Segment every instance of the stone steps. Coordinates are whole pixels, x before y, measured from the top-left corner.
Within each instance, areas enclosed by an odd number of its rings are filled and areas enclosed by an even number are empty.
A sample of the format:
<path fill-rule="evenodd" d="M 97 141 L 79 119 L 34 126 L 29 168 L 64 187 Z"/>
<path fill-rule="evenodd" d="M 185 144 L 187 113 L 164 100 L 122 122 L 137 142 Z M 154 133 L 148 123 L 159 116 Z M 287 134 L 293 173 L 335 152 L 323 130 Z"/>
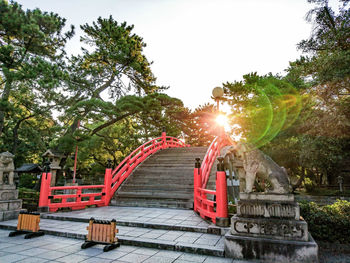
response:
<path fill-rule="evenodd" d="M 188 148 L 171 148 L 162 150 L 151 156 L 136 168 L 134 172 L 129 177 L 120 187 L 115 194 L 110 205 L 126 206 L 149 207 L 159 207 L 180 208 L 193 209 L 193 171 L 196 157 L 203 158 L 208 148 L 204 147 L 190 147 Z"/>
<path fill-rule="evenodd" d="M 122 226 L 119 221 L 117 227 L 119 231 L 117 235 L 119 242 L 123 245 L 129 245 L 142 247 L 155 248 L 174 251 L 187 252 L 199 254 L 223 257 L 224 255 L 224 236 L 195 232 L 188 232 L 176 230 L 160 229 L 155 229 L 140 227 Z M 45 234 L 57 236 L 78 239 L 85 240 L 87 233 L 86 227 L 88 226 L 88 221 L 84 222 L 78 222 L 49 219 L 41 219 L 40 226 L 41 229 Z M 17 220 L 11 220 L 9 221 L 0 222 L 0 229 L 15 230 L 17 225 Z"/>

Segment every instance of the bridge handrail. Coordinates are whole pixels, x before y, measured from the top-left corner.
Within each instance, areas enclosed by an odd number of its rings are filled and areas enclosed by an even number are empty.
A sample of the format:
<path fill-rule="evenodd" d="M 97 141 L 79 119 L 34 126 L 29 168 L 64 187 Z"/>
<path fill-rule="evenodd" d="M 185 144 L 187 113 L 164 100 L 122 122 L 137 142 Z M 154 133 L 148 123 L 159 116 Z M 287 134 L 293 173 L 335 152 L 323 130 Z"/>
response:
<path fill-rule="evenodd" d="M 130 154 L 113 170 L 106 167 L 104 185 L 92 185 L 70 186 L 51 186 L 51 173 L 48 167 L 48 172 L 43 172 L 42 177 L 39 202 L 39 207 L 44 209 L 48 208 L 52 212 L 56 212 L 59 208 L 68 207 L 72 209 L 82 209 L 89 205 L 106 206 L 108 205 L 115 192 L 124 180 L 132 173 L 134 169 L 150 155 L 161 149 L 183 147 L 188 147 L 191 146 L 174 137 L 166 136 L 166 132 L 162 132 L 162 136 L 151 140 L 141 145 Z M 97 192 L 89 193 L 84 193 L 82 192 L 87 189 L 101 189 Z M 61 190 L 68 192 L 58 193 L 54 191 L 63 191 Z M 89 200 L 82 200 L 82 198 L 87 199 Z"/>
<path fill-rule="evenodd" d="M 206 189 L 207 182 L 208 182 L 212 167 L 215 161 L 220 154 L 221 148 L 229 144 L 233 144 L 232 140 L 227 134 L 222 134 L 222 136 L 215 137 L 210 145 L 200 166 L 197 159 L 194 171 L 194 211 L 198 212 L 202 218 L 210 219 L 215 225 L 218 218 L 227 218 L 227 196 L 226 175 L 223 171 L 223 164 L 220 164 L 220 171 L 218 170 L 216 174 L 216 190 L 212 190 Z M 214 200 L 209 200 L 207 195 L 213 196 Z"/>
<path fill-rule="evenodd" d="M 210 173 L 213 165 L 217 157 L 219 156 L 221 148 L 227 143 L 227 138 L 225 137 L 220 136 L 216 136 L 208 148 L 208 149 L 203 159 L 201 166 L 201 184 L 202 188 L 205 188 L 209 179 Z"/>
<path fill-rule="evenodd" d="M 147 142 L 143 144 L 136 149 L 125 158 L 112 172 L 111 188 L 110 199 L 115 192 L 123 182 L 133 171 L 137 166 L 141 163 L 150 155 L 162 149 L 171 148 L 185 147 L 189 147 L 191 145 L 186 144 L 182 141 L 177 138 L 170 136 L 166 136 L 164 132 L 161 137 L 158 137 Z"/>

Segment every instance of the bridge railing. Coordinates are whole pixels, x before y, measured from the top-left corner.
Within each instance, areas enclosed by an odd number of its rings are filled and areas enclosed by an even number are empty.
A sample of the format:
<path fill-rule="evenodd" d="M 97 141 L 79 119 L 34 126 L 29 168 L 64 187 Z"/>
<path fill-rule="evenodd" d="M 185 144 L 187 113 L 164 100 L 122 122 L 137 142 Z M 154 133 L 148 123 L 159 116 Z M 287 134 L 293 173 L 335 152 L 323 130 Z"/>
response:
<path fill-rule="evenodd" d="M 190 146 L 175 137 L 167 136 L 164 131 L 161 137 L 159 137 L 147 142 L 136 149 L 128 156 L 113 170 L 108 167 L 105 171 L 104 184 L 102 185 L 65 186 L 50 186 L 51 178 L 51 174 L 48 168 L 42 175 L 39 203 L 39 208 L 45 209 L 49 208 L 49 211 L 54 212 L 61 208 L 68 207 L 74 210 L 79 209 L 83 209 L 87 206 L 91 205 L 102 206 L 108 206 L 111 199 L 118 188 L 121 184 L 133 171 L 133 170 L 149 156 L 162 149 L 182 147 L 188 147 Z"/>
<path fill-rule="evenodd" d="M 139 147 L 135 150 L 128 156 L 113 170 L 111 174 L 112 178 L 111 181 L 111 191 L 109 191 L 110 195 L 107 198 L 111 199 L 115 192 L 124 181 L 133 171 L 133 170 L 149 156 L 162 149 L 170 148 L 187 147 L 191 146 L 184 143 L 184 142 L 174 137 L 168 136 L 163 132 L 161 137 L 159 137 L 147 142 Z"/>
<path fill-rule="evenodd" d="M 226 145 L 230 144 L 230 139 L 225 136 L 220 136 L 215 138 L 209 147 L 201 165 L 199 158 L 196 158 L 196 162 L 194 172 L 194 211 L 198 213 L 202 218 L 209 219 L 215 224 L 225 225 L 228 217 L 227 202 L 227 190 L 226 175 L 223 168 L 223 159 L 219 158 L 218 170 L 216 174 L 216 190 L 212 190 L 206 189 L 212 167 L 215 161 L 220 154 L 220 150 Z"/>

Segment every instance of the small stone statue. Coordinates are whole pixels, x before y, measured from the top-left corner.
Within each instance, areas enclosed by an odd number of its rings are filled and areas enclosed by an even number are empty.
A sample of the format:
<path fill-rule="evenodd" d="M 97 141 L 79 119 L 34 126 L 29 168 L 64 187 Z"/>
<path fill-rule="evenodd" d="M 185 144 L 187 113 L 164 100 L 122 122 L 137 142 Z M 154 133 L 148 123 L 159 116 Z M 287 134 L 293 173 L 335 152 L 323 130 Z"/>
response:
<path fill-rule="evenodd" d="M 14 156 L 14 155 L 9 152 L 4 152 L 0 154 L 0 185 L 4 184 L 4 175 L 8 174 L 8 184 L 10 185 L 14 185 L 14 169 L 15 169 L 13 160 Z"/>
<path fill-rule="evenodd" d="M 245 173 L 244 177 L 245 181 L 245 185 L 243 191 L 250 194 L 253 190 L 254 183 L 257 177 L 258 177 L 269 182 L 270 186 L 265 191 L 269 193 L 280 194 L 287 194 L 291 192 L 291 188 L 286 170 L 282 167 L 278 166 L 272 159 L 256 148 L 250 147 L 246 144 L 239 144 L 232 146 L 232 152 L 234 152 L 235 156 L 243 162 L 243 166 Z M 242 177 L 240 174 L 240 180 Z"/>
<path fill-rule="evenodd" d="M 343 192 L 343 177 L 342 176 L 338 176 L 337 179 L 339 186 L 339 191 L 342 192 Z"/>

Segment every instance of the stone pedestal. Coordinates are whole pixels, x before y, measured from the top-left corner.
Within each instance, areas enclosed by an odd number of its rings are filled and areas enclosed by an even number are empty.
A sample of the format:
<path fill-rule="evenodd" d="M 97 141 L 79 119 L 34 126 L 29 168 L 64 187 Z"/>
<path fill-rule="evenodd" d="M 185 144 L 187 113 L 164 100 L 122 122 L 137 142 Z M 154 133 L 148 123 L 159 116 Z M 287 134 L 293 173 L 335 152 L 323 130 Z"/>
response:
<path fill-rule="evenodd" d="M 294 195 L 290 194 L 283 195 L 277 194 L 251 193 L 247 194 L 242 192 L 237 207 L 237 215 L 231 218 L 231 226 L 230 230 L 225 237 L 225 255 L 228 257 L 242 259 L 256 259 L 265 260 L 273 262 L 318 262 L 318 246 L 312 238 L 308 231 L 307 223 L 300 218 L 300 209 L 298 203 L 294 201 Z"/>
<path fill-rule="evenodd" d="M 22 200 L 18 199 L 18 189 L 17 191 L 14 185 L 0 185 L 0 221 L 4 221 L 17 218 L 20 211 L 22 207 Z"/>

